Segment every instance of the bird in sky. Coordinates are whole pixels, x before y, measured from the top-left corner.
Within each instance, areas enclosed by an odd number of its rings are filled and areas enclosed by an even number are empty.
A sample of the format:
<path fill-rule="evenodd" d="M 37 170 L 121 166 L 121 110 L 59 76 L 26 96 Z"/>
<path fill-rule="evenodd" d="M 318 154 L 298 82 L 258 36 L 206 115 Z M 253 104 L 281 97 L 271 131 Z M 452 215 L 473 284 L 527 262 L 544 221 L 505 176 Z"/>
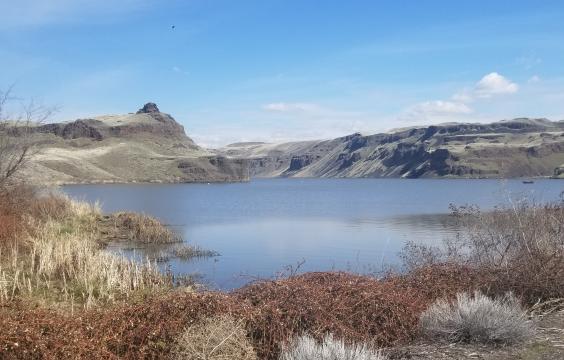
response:
<path fill-rule="evenodd" d="M 171 28 L 174 29 L 175 29 L 175 25 L 172 25 Z"/>

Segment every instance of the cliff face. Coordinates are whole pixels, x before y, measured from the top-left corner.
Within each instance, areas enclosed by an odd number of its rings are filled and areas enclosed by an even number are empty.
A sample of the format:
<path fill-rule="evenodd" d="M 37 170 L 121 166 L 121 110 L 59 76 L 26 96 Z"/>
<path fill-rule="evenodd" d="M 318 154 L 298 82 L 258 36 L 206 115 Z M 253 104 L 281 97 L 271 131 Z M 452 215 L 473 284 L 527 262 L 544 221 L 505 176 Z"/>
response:
<path fill-rule="evenodd" d="M 244 159 L 232 159 L 212 153 L 196 145 L 185 133 L 184 128 L 169 115 L 161 112 L 155 104 L 149 102 L 135 114 L 103 116 L 64 123 L 46 124 L 33 128 L 32 140 L 36 145 L 37 151 L 26 168 L 24 176 L 33 183 L 47 184 L 58 183 L 167 182 L 196 182 L 245 181 L 249 179 L 248 162 Z"/>
<path fill-rule="evenodd" d="M 358 133 L 332 140 L 299 142 L 280 144 L 232 144 L 220 150 L 220 154 L 240 158 L 249 159 L 251 176 L 262 177 L 399 177 L 409 178 L 430 177 L 461 177 L 484 178 L 545 176 L 563 176 L 564 152 L 564 122 L 553 122 L 543 119 L 515 119 L 488 124 L 452 124 L 404 129 L 388 133 L 365 136 Z"/>

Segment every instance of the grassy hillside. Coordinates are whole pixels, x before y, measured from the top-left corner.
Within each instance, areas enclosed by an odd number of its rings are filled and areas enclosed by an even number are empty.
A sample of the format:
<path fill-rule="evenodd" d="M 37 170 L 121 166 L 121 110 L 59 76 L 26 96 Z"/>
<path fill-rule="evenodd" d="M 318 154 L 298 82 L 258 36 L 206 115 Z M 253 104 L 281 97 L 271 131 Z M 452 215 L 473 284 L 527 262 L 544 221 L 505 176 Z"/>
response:
<path fill-rule="evenodd" d="M 148 104 L 136 113 L 81 119 L 72 122 L 47 124 L 34 127 L 31 135 L 31 141 L 36 145 L 34 154 L 31 158 L 23 174 L 26 179 L 39 184 L 129 182 L 196 182 L 241 181 L 249 180 L 246 160 L 228 159 L 214 154 L 196 145 L 185 133 L 183 127 L 167 114 L 161 113 L 154 104 Z M 20 136 L 17 131 L 12 131 L 11 136 Z"/>

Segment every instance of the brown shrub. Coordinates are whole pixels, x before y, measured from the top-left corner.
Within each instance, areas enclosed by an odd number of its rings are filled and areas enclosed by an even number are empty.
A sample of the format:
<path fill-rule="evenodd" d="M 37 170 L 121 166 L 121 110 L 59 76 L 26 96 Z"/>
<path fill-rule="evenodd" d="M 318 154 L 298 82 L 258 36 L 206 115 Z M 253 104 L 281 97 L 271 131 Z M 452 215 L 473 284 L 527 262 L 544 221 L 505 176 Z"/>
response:
<path fill-rule="evenodd" d="M 370 277 L 341 273 L 325 273 L 317 272 L 292 277 L 283 280 L 258 282 L 236 291 L 233 295 L 241 301 L 248 301 L 255 309 L 255 315 L 248 319 L 248 330 L 260 358 L 269 359 L 276 359 L 284 342 L 296 336 L 307 332 L 320 340 L 327 332 L 348 342 L 364 342 L 379 346 L 386 346 L 409 339 L 416 334 L 419 313 L 425 308 L 426 302 L 416 292 L 409 292 L 391 283 L 382 282 Z"/>
<path fill-rule="evenodd" d="M 470 292 L 482 288 L 483 284 L 487 284 L 491 281 L 490 274 L 479 271 L 475 268 L 465 265 L 453 263 L 446 263 L 442 264 L 433 264 L 419 267 L 406 274 L 391 274 L 384 278 L 385 283 L 392 284 L 409 293 L 416 293 L 429 304 L 440 298 L 454 299 L 459 292 Z"/>
<path fill-rule="evenodd" d="M 21 186 L 0 191 L 0 252 L 11 249 L 21 238 L 22 233 L 26 230 L 25 216 L 35 196 L 31 188 Z"/>
<path fill-rule="evenodd" d="M 180 334 L 188 327 L 201 323 L 204 319 L 227 315 L 239 320 L 246 328 L 248 336 L 260 359 L 277 359 L 283 344 L 296 336 L 307 333 L 321 339 L 328 332 L 347 342 L 362 342 L 382 346 L 407 340 L 416 335 L 419 315 L 427 305 L 427 301 L 418 294 L 395 284 L 379 281 L 369 277 L 340 273 L 312 273 L 281 280 L 255 283 L 230 294 L 213 292 L 197 293 L 188 293 L 177 291 L 164 295 L 151 297 L 138 304 L 127 304 L 83 312 L 73 317 L 46 310 L 32 309 L 0 313 L 0 327 L 10 331 L 0 332 L 0 346 L 7 358 L 24 358 L 33 351 L 39 357 L 50 359 L 60 357 L 66 354 L 87 354 L 90 359 L 107 359 L 113 356 L 125 359 L 152 359 L 169 357 Z"/>
<path fill-rule="evenodd" d="M 56 220 L 61 220 L 71 215 L 70 202 L 68 198 L 64 196 L 52 193 L 42 196 L 38 196 L 31 202 L 27 214 L 35 220 L 45 221 L 49 219 Z"/>
<path fill-rule="evenodd" d="M 539 205 L 522 202 L 504 207 L 500 207 L 488 212 L 482 212 L 478 207 L 462 207 L 453 209 L 453 214 L 462 229 L 456 238 L 448 240 L 441 249 L 411 244 L 407 246 L 403 255 L 404 261 L 410 271 L 440 263 L 455 263 L 480 276 L 480 287 L 492 295 L 501 295 L 510 291 L 528 303 L 564 297 L 564 207 L 562 203 L 557 204 Z"/>
<path fill-rule="evenodd" d="M 217 293 L 200 294 L 175 292 L 162 296 L 153 296 L 138 304 L 123 304 L 101 309 L 80 312 L 74 316 L 55 311 L 38 308 L 31 308 L 25 305 L 12 305 L 0 309 L 0 355 L 2 359 L 63 359 L 72 358 L 105 359 L 145 359 L 168 358 L 179 334 L 187 327 L 209 317 L 230 312 L 230 307 L 236 306 L 227 296 Z"/>
<path fill-rule="evenodd" d="M 0 215 L 0 243 L 5 244 L 5 245 L 12 239 L 16 236 L 19 231 L 20 227 L 20 218 L 15 215 Z M 6 246 L 0 246 L 1 247 L 8 247 Z"/>

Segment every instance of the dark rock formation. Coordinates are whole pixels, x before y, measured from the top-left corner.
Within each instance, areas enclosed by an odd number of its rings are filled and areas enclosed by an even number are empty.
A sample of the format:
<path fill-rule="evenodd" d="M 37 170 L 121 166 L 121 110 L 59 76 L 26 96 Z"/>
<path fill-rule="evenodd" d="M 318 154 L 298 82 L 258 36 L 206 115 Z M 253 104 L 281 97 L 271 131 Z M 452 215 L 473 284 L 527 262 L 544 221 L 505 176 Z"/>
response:
<path fill-rule="evenodd" d="M 305 155 L 293 156 L 290 161 L 290 164 L 287 171 L 292 172 L 297 171 L 312 163 L 314 158 L 311 154 L 303 154 Z"/>
<path fill-rule="evenodd" d="M 102 122 L 91 119 L 80 119 L 70 123 L 59 123 L 47 124 L 40 126 L 36 129 L 36 132 L 45 133 L 50 133 L 63 138 L 64 139 L 68 139 L 87 138 L 99 141 L 105 138 L 99 128 Z"/>
<path fill-rule="evenodd" d="M 137 111 L 137 114 L 145 113 L 149 114 L 154 113 L 160 113 L 160 112 L 156 104 L 151 102 L 147 103 L 142 107 L 142 108 Z"/>

